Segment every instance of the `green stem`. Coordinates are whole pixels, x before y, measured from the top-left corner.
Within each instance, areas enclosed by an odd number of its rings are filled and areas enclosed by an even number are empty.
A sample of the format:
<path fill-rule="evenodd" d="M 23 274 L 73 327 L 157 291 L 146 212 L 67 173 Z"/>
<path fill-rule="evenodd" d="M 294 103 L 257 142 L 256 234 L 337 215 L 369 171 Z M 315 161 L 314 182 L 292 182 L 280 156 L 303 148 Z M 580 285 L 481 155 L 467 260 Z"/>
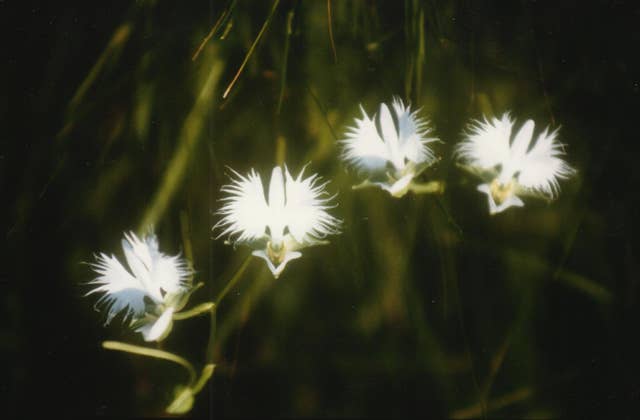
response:
<path fill-rule="evenodd" d="M 333 55 L 334 60 L 334 64 L 338 62 L 336 49 L 333 34 L 332 28 L 331 5 L 331 1 L 327 0 L 327 10 L 328 28 L 330 43 Z"/>
<path fill-rule="evenodd" d="M 290 46 L 290 38 L 292 34 L 292 23 L 294 16 L 294 10 L 290 10 L 287 15 L 285 46 L 284 45 L 283 61 L 281 75 L 281 80 L 279 96 L 276 114 L 280 114 L 282 104 L 284 95 L 287 74 L 288 58 Z"/>
<path fill-rule="evenodd" d="M 200 392 L 209 379 L 212 375 L 215 368 L 215 364 L 206 364 L 203 369 L 200 377 L 196 383 L 192 388 L 192 391 L 194 395 Z"/>
<path fill-rule="evenodd" d="M 236 82 L 250 58 L 258 43 L 263 35 L 271 20 L 275 12 L 279 2 L 279 0 L 275 0 L 269 13 L 269 14 L 262 27 L 246 55 L 241 65 L 236 73 L 234 77 L 226 89 L 222 97 L 225 99 Z"/>
<path fill-rule="evenodd" d="M 215 304 L 212 302 L 206 302 L 192 308 L 188 310 L 176 313 L 173 314 L 173 320 L 182 320 L 190 318 L 209 312 L 215 308 Z"/>
<path fill-rule="evenodd" d="M 238 281 L 246 269 L 253 256 L 249 255 L 242 264 L 224 288 L 218 295 L 214 301 L 213 306 L 210 311 L 210 328 L 209 337 L 206 354 L 207 363 L 211 364 L 213 360 L 213 351 L 215 342 L 216 330 L 217 327 L 216 322 L 216 314 L 219 304 L 229 291 Z"/>
<path fill-rule="evenodd" d="M 220 292 L 216 298 L 213 303 L 217 307 L 229 291 L 237 282 L 246 269 L 252 257 L 250 254 L 245 260 L 229 282 L 227 284 L 224 289 Z"/>
<path fill-rule="evenodd" d="M 193 384 L 196 380 L 197 376 L 193 367 L 189 361 L 175 354 L 161 350 L 148 348 L 121 342 L 113 341 L 104 341 L 102 344 L 103 348 L 111 350 L 121 351 L 144 356 L 171 361 L 182 366 L 188 371 L 189 377 L 189 384 Z"/>
<path fill-rule="evenodd" d="M 436 202 L 438 206 L 447 219 L 447 221 L 457 232 L 459 236 L 463 236 L 463 232 L 461 227 L 457 224 L 451 215 L 446 209 L 440 197 L 436 197 Z"/>
<path fill-rule="evenodd" d="M 432 181 L 422 184 L 418 184 L 412 183 L 409 188 L 413 193 L 418 194 L 422 194 L 435 193 L 440 194 L 444 192 L 445 186 L 443 181 Z"/>
<path fill-rule="evenodd" d="M 210 324 L 209 337 L 207 345 L 206 354 L 206 359 L 207 363 L 211 364 L 213 362 L 214 356 L 213 352 L 215 341 L 216 334 L 217 330 L 217 319 L 216 306 L 210 311 Z"/>
<path fill-rule="evenodd" d="M 222 25 L 228 21 L 231 14 L 235 6 L 236 0 L 232 0 L 228 6 L 220 16 L 208 34 L 203 40 L 196 51 L 192 57 L 192 61 L 195 61 L 197 59 L 204 47 L 213 36 L 217 32 Z"/>
<path fill-rule="evenodd" d="M 329 129 L 334 140 L 338 140 L 339 138 L 334 130 L 330 120 L 326 108 L 322 104 L 317 96 L 308 84 L 306 87 L 312 98 L 318 107 L 318 108 L 323 116 L 326 123 Z"/>
<path fill-rule="evenodd" d="M 192 410 L 195 395 L 200 392 L 213 373 L 215 365 L 211 364 L 207 364 L 203 368 L 200 376 L 195 384 L 185 387 L 179 387 L 176 392 L 173 400 L 165 410 L 168 414 L 185 414 Z"/>
<path fill-rule="evenodd" d="M 369 180 L 365 180 L 359 184 L 355 185 L 352 186 L 352 190 L 356 190 L 373 187 L 377 187 L 377 185 L 373 183 L 372 184 Z"/>

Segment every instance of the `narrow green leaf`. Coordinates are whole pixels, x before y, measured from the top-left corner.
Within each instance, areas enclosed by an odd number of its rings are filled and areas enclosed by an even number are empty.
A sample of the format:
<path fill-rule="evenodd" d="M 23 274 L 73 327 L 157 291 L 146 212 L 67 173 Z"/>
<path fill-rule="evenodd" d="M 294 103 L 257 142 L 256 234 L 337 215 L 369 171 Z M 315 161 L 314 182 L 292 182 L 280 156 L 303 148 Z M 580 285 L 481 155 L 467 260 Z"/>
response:
<path fill-rule="evenodd" d="M 104 341 L 101 346 L 106 349 L 120 351 L 165 360 L 171 361 L 182 366 L 188 371 L 190 384 L 195 382 L 196 378 L 196 374 L 194 369 L 190 362 L 179 356 L 166 351 L 144 347 L 116 341 Z"/>

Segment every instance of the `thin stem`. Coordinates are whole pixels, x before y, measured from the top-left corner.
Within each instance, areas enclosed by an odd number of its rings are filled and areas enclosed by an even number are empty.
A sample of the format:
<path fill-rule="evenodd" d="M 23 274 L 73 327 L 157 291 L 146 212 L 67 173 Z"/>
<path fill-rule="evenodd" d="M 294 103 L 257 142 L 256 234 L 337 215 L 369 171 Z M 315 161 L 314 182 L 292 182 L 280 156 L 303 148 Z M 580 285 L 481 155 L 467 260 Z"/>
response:
<path fill-rule="evenodd" d="M 483 415 L 487 410 L 492 411 L 498 410 L 513 404 L 524 401 L 532 397 L 536 393 L 531 387 L 523 387 L 502 395 L 488 402 L 486 408 L 481 404 L 474 404 L 473 406 L 456 410 L 450 413 L 450 417 L 458 419 L 473 418 L 477 418 Z"/>
<path fill-rule="evenodd" d="M 332 27 L 331 0 L 327 0 L 327 12 L 328 24 L 328 28 L 330 43 L 334 59 L 335 64 L 336 63 L 338 62 L 336 49 L 333 34 Z"/>
<path fill-rule="evenodd" d="M 194 395 L 201 391 L 201 390 L 207 382 L 214 372 L 215 367 L 214 363 L 205 365 L 197 382 L 192 386 L 192 391 Z"/>
<path fill-rule="evenodd" d="M 72 113 L 78 106 L 91 86 L 94 84 L 101 72 L 109 61 L 117 57 L 122 50 L 129 39 L 133 29 L 131 22 L 125 22 L 118 27 L 114 32 L 108 44 L 74 94 L 70 102 L 68 112 Z"/>
<path fill-rule="evenodd" d="M 217 325 L 216 321 L 217 319 L 217 309 L 220 303 L 229 291 L 238 281 L 246 269 L 252 257 L 250 254 L 242 264 L 224 288 L 218 295 L 214 301 L 213 306 L 210 311 L 210 329 L 206 355 L 207 363 L 211 363 L 213 360 L 213 354 Z"/>
<path fill-rule="evenodd" d="M 440 197 L 436 197 L 436 202 L 439 208 L 446 217 L 447 218 L 447 222 L 455 229 L 459 236 L 463 236 L 463 233 L 462 229 L 456 222 L 451 215 L 446 209 L 443 203 L 442 202 Z"/>
<path fill-rule="evenodd" d="M 269 24 L 274 14 L 278 4 L 279 4 L 279 0 L 275 0 L 273 4 L 269 14 L 256 38 L 250 48 L 237 72 L 225 91 L 222 97 L 226 98 L 239 77 L 251 56 L 254 50 Z"/>
<path fill-rule="evenodd" d="M 284 50 L 280 88 L 278 104 L 276 113 L 279 115 L 280 113 L 285 89 L 287 72 L 288 62 L 288 58 L 290 46 L 290 39 L 292 32 L 292 23 L 294 16 L 294 11 L 292 8 L 287 15 L 286 34 Z"/>
<path fill-rule="evenodd" d="M 210 31 L 206 37 L 205 37 L 192 57 L 192 61 L 195 61 L 205 46 L 222 25 L 223 23 L 227 21 L 229 17 L 235 6 L 236 0 L 232 0 L 228 6 L 215 23 Z"/>
<path fill-rule="evenodd" d="M 207 302 L 196 306 L 186 311 L 178 312 L 173 314 L 173 320 L 182 320 L 194 317 L 209 312 L 215 308 L 215 304 L 212 302 Z"/>
<path fill-rule="evenodd" d="M 213 302 L 216 308 L 229 291 L 237 282 L 246 269 L 252 257 L 250 254 L 245 260 L 229 282 L 227 284 L 223 290 L 221 291 Z"/>
<path fill-rule="evenodd" d="M 310 86 L 306 85 L 307 89 L 312 97 L 314 101 L 320 110 L 322 114 L 334 140 L 338 140 L 338 137 L 335 132 L 328 117 L 327 111 L 326 110 L 322 104 L 319 99 L 313 91 Z"/>
<path fill-rule="evenodd" d="M 197 376 L 191 363 L 182 357 L 166 351 L 139 346 L 116 341 L 103 341 L 102 346 L 106 349 L 120 351 L 170 361 L 180 365 L 188 371 L 189 377 L 189 384 L 193 384 L 196 380 Z"/>
<path fill-rule="evenodd" d="M 417 46 L 417 52 L 415 62 L 416 69 L 415 72 L 415 94 L 415 103 L 418 104 L 422 90 L 423 69 L 425 60 L 425 19 L 423 7 L 416 5 L 416 8 L 420 8 L 419 14 L 417 14 L 418 22 L 416 30 L 418 39 Z"/>
<path fill-rule="evenodd" d="M 484 384 L 481 388 L 481 401 L 487 401 L 490 395 L 493 384 L 496 376 L 500 369 L 502 365 L 506 355 L 510 347 L 512 335 L 510 331 L 503 341 L 500 347 L 496 353 L 492 358 L 490 364 L 490 369 Z"/>
<path fill-rule="evenodd" d="M 191 232 L 189 224 L 189 218 L 187 212 L 183 210 L 180 213 L 180 224 L 184 249 L 184 254 L 188 262 L 193 266 L 193 249 L 192 244 L 190 239 L 191 235 Z"/>
<path fill-rule="evenodd" d="M 207 35 L 203 40 L 195 52 L 192 57 L 192 61 L 195 61 L 207 43 L 215 33 L 218 29 L 222 22 L 226 14 L 226 10 L 225 13 L 221 14 L 220 16 L 210 31 Z"/>
<path fill-rule="evenodd" d="M 226 315 L 218 327 L 216 333 L 215 349 L 222 348 L 230 333 L 239 322 L 247 321 L 252 305 L 267 289 L 266 285 L 273 284 L 269 280 L 273 278 L 270 273 L 265 270 L 253 279 L 244 291 L 241 298 L 233 306 Z M 211 355 L 215 354 L 212 347 Z"/>
<path fill-rule="evenodd" d="M 431 193 L 440 194 L 444 192 L 445 186 L 443 181 L 429 181 L 431 182 L 420 184 L 412 183 L 409 188 L 413 192 L 416 194 L 426 194 Z"/>
<path fill-rule="evenodd" d="M 455 297 L 458 320 L 465 348 L 465 354 L 468 362 L 469 362 L 471 370 L 471 376 L 472 382 L 479 400 L 481 418 L 486 419 L 487 410 L 486 401 L 480 389 L 480 386 L 477 377 L 475 365 L 466 330 L 464 320 L 458 282 L 456 276 L 452 276 L 452 280 L 453 292 Z"/>
<path fill-rule="evenodd" d="M 352 186 L 352 190 L 356 190 L 373 187 L 377 187 L 377 185 L 373 183 L 372 183 L 368 180 L 364 180 L 364 181 L 356 185 L 354 185 Z"/>
<path fill-rule="evenodd" d="M 214 356 L 213 352 L 214 348 L 215 341 L 217 329 L 217 312 L 214 307 L 210 312 L 210 324 L 209 337 L 207 345 L 206 354 L 206 359 L 207 363 L 211 364 L 213 362 Z"/>

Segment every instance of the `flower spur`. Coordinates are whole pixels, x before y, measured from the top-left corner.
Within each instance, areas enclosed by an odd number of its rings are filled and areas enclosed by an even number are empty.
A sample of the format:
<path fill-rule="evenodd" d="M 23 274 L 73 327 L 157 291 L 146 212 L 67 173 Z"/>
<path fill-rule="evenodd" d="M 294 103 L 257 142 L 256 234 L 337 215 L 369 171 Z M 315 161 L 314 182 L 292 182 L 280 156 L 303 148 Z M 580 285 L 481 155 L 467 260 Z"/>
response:
<path fill-rule="evenodd" d="M 223 218 L 212 228 L 221 230 L 217 237 L 228 235 L 231 243 L 245 245 L 253 249 L 252 255 L 263 259 L 275 278 L 278 278 L 289 261 L 301 257 L 301 249 L 315 245 L 328 243 L 324 239 L 328 234 L 338 234 L 341 221 L 328 213 L 327 209 L 335 206 L 330 204 L 333 197 L 324 197 L 327 193 L 325 189 L 326 183 L 318 184 L 319 177 L 315 175 L 303 179 L 303 169 L 297 178 L 293 178 L 286 167 L 275 166 L 272 171 L 267 200 L 261 178 L 253 169 L 246 177 L 232 170 L 234 176 L 231 183 L 222 187 L 221 191 L 228 195 L 220 200 L 225 203 L 218 212 Z"/>
<path fill-rule="evenodd" d="M 506 112 L 500 119 L 496 118 L 472 121 L 465 139 L 457 146 L 456 153 L 462 162 L 462 167 L 485 181 L 477 187 L 478 191 L 485 193 L 488 199 L 490 214 L 495 214 L 503 211 L 512 206 L 520 207 L 525 205 L 520 196 L 529 196 L 545 198 L 549 200 L 556 198 L 559 192 L 559 180 L 568 178 L 576 172 L 560 156 L 564 154 L 563 145 L 557 141 L 557 129 L 551 132 L 546 127 L 533 142 L 535 123 L 530 119 L 525 122 L 511 140 L 515 123 Z"/>
<path fill-rule="evenodd" d="M 103 306 L 107 311 L 105 326 L 118 314 L 124 312 L 124 320 L 129 320 L 131 329 L 141 333 L 146 341 L 160 341 L 168 335 L 171 329 L 174 314 L 183 308 L 193 288 L 191 279 L 192 271 L 185 260 L 177 256 L 169 256 L 159 252 L 157 237 L 152 233 L 140 239 L 132 232 L 124 235 L 122 246 L 130 272 L 121 264 L 115 256 L 101 253 L 96 256 L 97 262 L 89 264 L 99 276 L 88 284 L 98 285 L 86 294 L 104 293 L 97 302 L 95 306 Z"/>
<path fill-rule="evenodd" d="M 339 141 L 343 147 L 342 158 L 359 172 L 367 177 L 364 182 L 353 187 L 354 189 L 372 186 L 376 186 L 388 191 L 393 197 L 403 197 L 408 191 L 421 192 L 440 192 L 443 186 L 439 181 L 426 184 L 418 184 L 414 181 L 423 171 L 434 163 L 437 159 L 428 144 L 438 140 L 427 136 L 431 133 L 427 120 L 422 119 L 417 115 L 418 111 L 411 111 L 409 105 L 405 106 L 401 100 L 396 97 L 389 108 L 385 103 L 381 103 L 379 113 L 370 118 L 361 105 L 362 119 L 356 118 L 354 126 L 348 128 L 345 138 Z"/>

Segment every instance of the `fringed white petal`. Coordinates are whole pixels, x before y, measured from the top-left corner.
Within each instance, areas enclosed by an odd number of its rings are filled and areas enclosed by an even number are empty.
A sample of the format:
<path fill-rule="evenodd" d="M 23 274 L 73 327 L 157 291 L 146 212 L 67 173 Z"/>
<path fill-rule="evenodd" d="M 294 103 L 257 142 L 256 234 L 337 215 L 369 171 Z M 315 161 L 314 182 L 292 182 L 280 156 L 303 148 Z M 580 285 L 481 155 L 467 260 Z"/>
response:
<path fill-rule="evenodd" d="M 99 285 L 87 294 L 98 293 L 105 293 L 97 302 L 106 304 L 107 310 L 107 323 L 120 312 L 125 312 L 125 319 L 133 319 L 140 318 L 145 314 L 148 305 L 159 305 L 164 303 L 164 297 L 169 293 L 174 294 L 187 291 L 190 286 L 189 278 L 192 273 L 184 260 L 177 256 L 164 255 L 158 251 L 158 244 L 156 236 L 152 234 L 140 239 L 132 232 L 126 233 L 122 245 L 126 260 L 129 266 L 130 272 L 113 256 L 98 254 L 97 262 L 91 265 L 99 276 L 89 284 Z"/>
<path fill-rule="evenodd" d="M 121 243 L 125 256 L 129 268 L 133 274 L 143 285 L 146 290 L 155 301 L 160 301 L 162 297 L 158 286 L 153 283 L 151 277 L 151 272 L 153 263 L 150 248 L 146 237 L 144 241 L 139 239 L 132 231 L 123 235 L 125 236 Z M 154 245 L 153 241 L 150 245 Z M 157 248 L 157 241 L 155 244 Z"/>
<path fill-rule="evenodd" d="M 366 172 L 369 176 L 384 172 L 388 164 L 392 165 L 397 172 L 401 172 L 408 161 L 418 164 L 431 163 L 435 160 L 435 156 L 427 144 L 438 139 L 427 137 L 431 131 L 426 120 L 419 118 L 416 111 L 412 112 L 409 106 L 405 106 L 397 96 L 393 101 L 390 109 L 386 104 L 382 103 L 378 114 L 370 119 L 362 107 L 363 118 L 355 120 L 356 126 L 348 128 L 345 139 L 341 140 L 343 147 L 343 159 L 362 172 Z"/>
<path fill-rule="evenodd" d="M 102 253 L 97 256 L 97 262 L 90 265 L 99 276 L 88 284 L 96 284 L 97 287 L 89 291 L 86 295 L 97 293 L 104 293 L 99 299 L 96 304 L 97 307 L 104 307 L 107 313 L 105 323 L 107 324 L 119 313 L 124 312 L 124 319 L 139 317 L 144 314 L 145 306 L 144 300 L 145 296 L 151 297 L 144 286 L 139 279 L 131 275 L 114 256 L 108 256 Z"/>
<path fill-rule="evenodd" d="M 380 129 L 379 133 L 381 136 L 386 146 L 387 150 L 388 161 L 398 170 L 402 169 L 404 165 L 404 157 L 400 153 L 398 130 L 390 111 L 386 104 L 381 103 L 378 118 Z"/>
<path fill-rule="evenodd" d="M 265 230 L 270 220 L 270 212 L 266 201 L 262 181 L 259 175 L 253 169 L 246 178 L 232 170 L 236 178 L 232 179 L 232 183 L 222 187 L 221 191 L 229 195 L 220 200 L 225 203 L 218 213 L 224 217 L 214 226 L 214 230 L 220 227 L 221 231 L 217 237 L 229 235 L 239 242 L 255 240 L 265 236 Z"/>
<path fill-rule="evenodd" d="M 526 154 L 532 139 L 535 126 L 535 123 L 529 119 L 522 126 L 515 135 L 510 147 L 510 153 L 509 160 L 520 163 Z"/>
<path fill-rule="evenodd" d="M 192 272 L 184 260 L 178 256 L 169 256 L 159 252 L 157 236 L 150 233 L 141 240 L 133 232 L 129 232 L 122 241 L 122 245 L 129 267 L 136 278 L 142 283 L 149 294 L 158 302 L 162 300 L 164 292 L 174 293 L 189 288 L 188 280 Z"/>
<path fill-rule="evenodd" d="M 339 232 L 340 220 L 330 215 L 325 209 L 333 207 L 330 203 L 331 199 L 325 190 L 326 183 L 318 184 L 319 179 L 316 174 L 302 180 L 304 168 L 300 171 L 298 177 L 294 179 L 285 167 L 286 185 L 286 223 L 292 236 L 302 245 L 316 242 L 330 234 L 335 234 Z"/>
<path fill-rule="evenodd" d="M 408 160 L 417 164 L 432 163 L 435 159 L 435 155 L 427 144 L 438 140 L 435 138 L 428 137 L 431 132 L 428 121 L 418 116 L 418 110 L 412 112 L 409 105 L 405 106 L 399 97 L 393 99 L 393 106 L 398 122 L 399 144 L 400 154 Z"/>
<path fill-rule="evenodd" d="M 555 198 L 559 191 L 559 179 L 565 179 L 574 174 L 575 170 L 559 157 L 564 154 L 562 145 L 556 141 L 557 134 L 557 130 L 549 133 L 547 127 L 538 137 L 533 147 L 522 160 L 518 182 L 522 187 L 537 191 L 551 198 Z"/>
<path fill-rule="evenodd" d="M 387 163 L 391 158 L 385 143 L 378 133 L 374 120 L 369 118 L 366 112 L 361 105 L 362 119 L 355 119 L 355 126 L 349 128 L 346 134 L 346 138 L 340 141 L 343 147 L 342 157 L 346 161 L 360 171 L 370 173 L 383 172 Z"/>
<path fill-rule="evenodd" d="M 550 133 L 548 127 L 533 141 L 534 136 L 535 124 L 532 120 L 527 120 L 510 141 L 514 123 L 505 112 L 501 119 L 493 118 L 490 122 L 485 118 L 484 122 L 477 122 L 472 123 L 470 132 L 462 143 L 457 147 L 457 154 L 467 164 L 475 168 L 488 169 L 495 167 L 499 171 L 496 178 L 499 183 L 505 185 L 514 182 L 521 192 L 525 190 L 539 193 L 551 199 L 556 197 L 559 191 L 559 180 L 570 177 L 575 171 L 559 156 L 564 154 L 561 144 L 557 142 L 557 130 Z M 522 205 L 520 199 L 515 197 L 500 204 L 492 206 L 492 212 L 499 212 L 511 206 Z"/>
<path fill-rule="evenodd" d="M 491 168 L 508 160 L 510 156 L 510 139 L 513 122 L 506 112 L 501 119 L 493 118 L 490 121 L 485 118 L 483 122 L 478 120 L 472 122 L 469 128 L 465 138 L 458 146 L 455 153 L 467 164 L 484 169 Z"/>
<path fill-rule="evenodd" d="M 185 260 L 177 256 L 169 256 L 158 252 L 154 256 L 154 261 L 151 274 L 154 285 L 166 293 L 174 293 L 183 292 L 190 288 L 191 284 L 190 280 L 192 272 Z"/>
<path fill-rule="evenodd" d="M 323 243 L 322 239 L 328 235 L 339 233 L 340 220 L 330 215 L 327 210 L 333 206 L 325 189 L 326 183 L 320 183 L 317 174 L 303 179 L 304 167 L 295 179 L 285 167 L 276 166 L 272 171 L 269 187 L 268 201 L 245 198 L 252 195 L 265 196 L 260 179 L 253 170 L 248 178 L 237 175 L 241 179 L 230 186 L 223 187 L 223 192 L 231 192 L 231 196 L 224 199 L 227 203 L 219 212 L 224 218 L 213 227 L 224 229 L 220 235 L 227 234 L 236 236 L 235 242 L 243 241 L 253 249 L 253 255 L 265 260 L 274 277 L 278 277 L 284 269 L 288 261 L 298 258 L 302 255 L 298 250 L 306 247 Z M 237 222 L 251 216 L 261 221 L 252 225 L 248 222 L 241 223 Z"/>
<path fill-rule="evenodd" d="M 293 237 L 302 244 L 315 241 L 328 235 L 338 232 L 340 221 L 329 214 L 326 210 L 331 207 L 330 198 L 326 198 L 325 184 L 317 184 L 318 177 L 314 175 L 302 180 L 303 171 L 294 179 L 285 167 L 284 178 L 280 167 L 275 167 L 272 172 L 269 189 L 269 204 L 263 200 L 264 194 L 259 176 L 253 170 L 248 178 L 241 177 L 243 185 L 236 188 L 233 184 L 222 188 L 222 192 L 230 192 L 232 197 L 224 198 L 227 202 L 219 212 L 225 217 L 213 227 L 224 229 L 217 237 L 227 234 L 236 235 L 235 241 L 239 242 L 266 237 L 278 241 L 282 241 L 287 228 Z M 265 232 L 269 226 L 269 234 Z"/>

